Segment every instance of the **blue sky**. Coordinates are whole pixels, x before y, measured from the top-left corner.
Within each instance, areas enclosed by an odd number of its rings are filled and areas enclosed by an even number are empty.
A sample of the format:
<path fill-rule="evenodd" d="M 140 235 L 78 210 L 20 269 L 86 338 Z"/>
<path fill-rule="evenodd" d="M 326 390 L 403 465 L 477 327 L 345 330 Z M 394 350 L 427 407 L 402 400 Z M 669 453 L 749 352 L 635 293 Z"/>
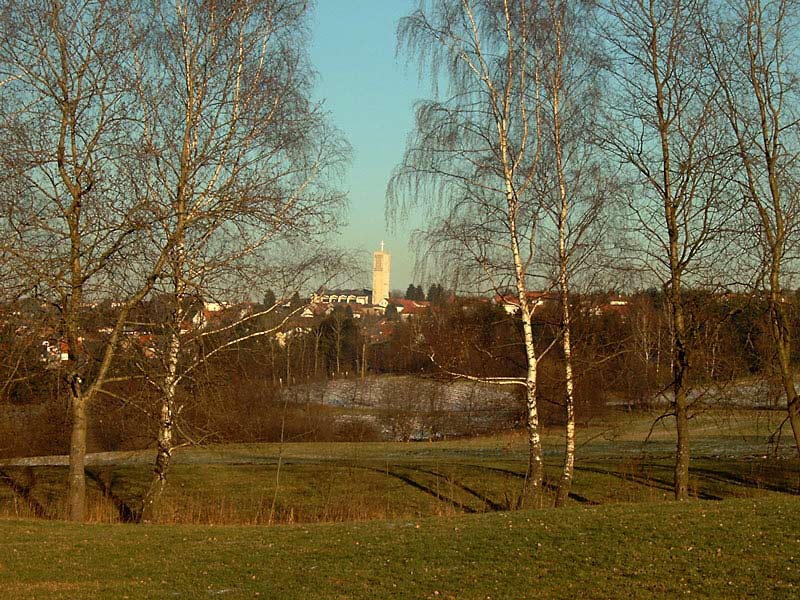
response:
<path fill-rule="evenodd" d="M 408 65 L 404 57 L 395 57 L 397 21 L 417 7 L 417 0 L 317 0 L 313 21 L 311 59 L 319 74 L 317 94 L 322 97 L 335 125 L 343 132 L 353 149 L 353 159 L 343 185 L 349 192 L 348 224 L 338 241 L 342 247 L 362 250 L 364 270 L 371 270 L 371 254 L 383 239 L 392 255 L 391 288 L 404 290 L 413 279 L 413 256 L 408 241 L 411 225 L 403 223 L 391 228 L 385 221 L 385 188 L 392 170 L 402 157 L 406 137 L 413 127 L 414 102 L 427 94 L 428 88 L 420 83 L 413 63 Z M 371 279 L 366 277 L 353 284 L 371 286 Z"/>

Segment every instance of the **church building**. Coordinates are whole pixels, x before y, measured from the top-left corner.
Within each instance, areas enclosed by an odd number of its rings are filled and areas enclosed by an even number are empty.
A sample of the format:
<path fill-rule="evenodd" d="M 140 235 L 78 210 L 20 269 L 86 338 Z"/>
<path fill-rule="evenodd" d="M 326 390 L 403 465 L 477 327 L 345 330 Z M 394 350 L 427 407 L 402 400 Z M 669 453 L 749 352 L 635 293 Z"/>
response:
<path fill-rule="evenodd" d="M 385 307 L 389 298 L 390 288 L 390 277 L 391 255 L 385 251 L 383 242 L 381 242 L 381 249 L 373 253 L 373 264 L 372 289 L 322 290 L 312 295 L 312 303 L 338 304 L 342 303 L 379 306 Z"/>
<path fill-rule="evenodd" d="M 382 241 L 380 250 L 373 253 L 373 283 L 372 304 L 380 304 L 384 300 L 388 300 L 390 291 L 390 271 L 391 255 L 384 250 L 384 242 Z"/>

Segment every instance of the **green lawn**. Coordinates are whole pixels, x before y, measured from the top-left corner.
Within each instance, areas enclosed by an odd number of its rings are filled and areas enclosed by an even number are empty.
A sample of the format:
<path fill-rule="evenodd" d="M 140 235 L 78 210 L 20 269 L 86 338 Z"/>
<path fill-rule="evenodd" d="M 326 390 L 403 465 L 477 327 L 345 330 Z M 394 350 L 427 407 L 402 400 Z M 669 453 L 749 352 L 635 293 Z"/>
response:
<path fill-rule="evenodd" d="M 796 598 L 800 593 L 800 500 L 792 495 L 776 494 L 757 499 L 610 505 L 388 521 L 266 527 L 240 526 L 193 526 L 77 525 L 49 521 L 0 520 L 0 598 L 216 598 L 475 598 L 674 598 L 680 596 L 716 598 Z"/>
<path fill-rule="evenodd" d="M 773 456 L 766 441 L 780 414 L 707 413 L 693 420 L 692 492 L 697 499 L 685 504 L 669 503 L 674 432 L 664 423 L 651 430 L 652 415 L 620 414 L 580 429 L 573 497 L 565 508 L 506 512 L 516 499 L 525 469 L 526 445 L 522 433 L 433 443 L 252 444 L 188 448 L 177 453 L 165 498 L 165 525 L 144 526 L 117 523 L 126 508 L 135 509 L 149 476 L 152 453 L 130 453 L 107 465 L 89 464 L 89 526 L 26 517 L 36 511 L 51 519 L 63 516 L 66 466 L 1 467 L 0 517 L 0 599 L 55 598 L 457 598 L 672 598 L 680 596 L 720 598 L 800 598 L 800 463 L 786 447 Z M 556 428 L 545 435 L 547 480 L 556 482 L 560 466 L 560 434 Z"/>

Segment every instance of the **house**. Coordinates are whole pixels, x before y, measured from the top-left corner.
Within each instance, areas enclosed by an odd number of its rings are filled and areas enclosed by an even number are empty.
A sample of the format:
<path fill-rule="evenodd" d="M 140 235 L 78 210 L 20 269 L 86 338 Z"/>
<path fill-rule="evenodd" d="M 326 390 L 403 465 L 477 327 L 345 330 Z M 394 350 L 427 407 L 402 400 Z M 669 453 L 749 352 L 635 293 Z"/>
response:
<path fill-rule="evenodd" d="M 507 314 L 517 314 L 520 310 L 520 301 L 517 294 L 497 294 L 492 301 L 495 305 L 501 306 Z M 534 309 L 547 303 L 552 302 L 557 300 L 557 295 L 549 292 L 537 291 L 528 291 L 526 297 L 530 307 Z"/>
<path fill-rule="evenodd" d="M 429 309 L 431 304 L 428 301 L 393 298 L 388 303 L 395 306 L 398 314 L 402 320 L 406 320 L 412 316 L 417 315 Z"/>
<path fill-rule="evenodd" d="M 372 290 L 364 288 L 358 289 L 332 290 L 320 290 L 319 292 L 312 294 L 311 303 L 316 304 L 323 303 L 328 304 L 351 303 L 362 305 L 368 305 L 372 304 Z"/>
<path fill-rule="evenodd" d="M 319 316 L 326 316 L 332 313 L 336 307 L 340 307 L 345 310 L 349 308 L 354 319 L 359 319 L 365 316 L 379 316 L 384 314 L 385 306 L 356 303 L 355 302 L 343 303 L 344 302 L 328 303 L 319 302 L 308 305 L 299 315 L 302 318 L 310 319 Z"/>
<path fill-rule="evenodd" d="M 593 307 L 592 313 L 596 316 L 608 315 L 609 314 L 615 314 L 624 317 L 629 313 L 630 307 L 630 302 L 622 297 L 617 297 L 610 299 L 606 302 Z"/>

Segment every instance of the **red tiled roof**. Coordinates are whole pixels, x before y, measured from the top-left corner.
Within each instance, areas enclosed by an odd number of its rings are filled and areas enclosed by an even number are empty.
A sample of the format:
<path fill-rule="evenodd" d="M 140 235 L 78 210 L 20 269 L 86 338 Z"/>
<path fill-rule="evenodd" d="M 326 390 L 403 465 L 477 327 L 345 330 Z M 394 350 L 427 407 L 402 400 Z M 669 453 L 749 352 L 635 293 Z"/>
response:
<path fill-rule="evenodd" d="M 405 315 L 413 314 L 417 314 L 429 308 L 431 303 L 427 301 L 421 301 L 393 298 L 388 302 L 398 307 L 402 311 L 398 311 Z"/>

